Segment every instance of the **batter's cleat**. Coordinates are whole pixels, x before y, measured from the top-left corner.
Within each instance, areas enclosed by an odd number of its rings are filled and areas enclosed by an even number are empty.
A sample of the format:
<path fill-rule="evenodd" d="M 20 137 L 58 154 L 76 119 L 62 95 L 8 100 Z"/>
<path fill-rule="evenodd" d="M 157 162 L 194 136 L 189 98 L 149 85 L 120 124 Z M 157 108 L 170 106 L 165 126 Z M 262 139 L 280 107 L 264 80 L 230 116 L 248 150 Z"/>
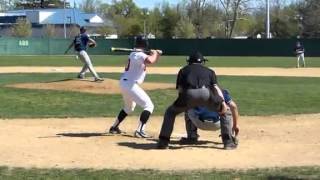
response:
<path fill-rule="evenodd" d="M 194 138 L 182 137 L 179 141 L 180 144 L 183 145 L 193 144 L 197 144 L 198 140 L 198 138 Z"/>
<path fill-rule="evenodd" d="M 112 134 L 120 134 L 123 132 L 118 128 L 120 127 L 115 127 L 111 126 L 109 130 L 109 133 Z"/>
<path fill-rule="evenodd" d="M 80 74 L 76 77 L 79 79 L 84 79 L 86 77 L 84 75 Z"/>
<path fill-rule="evenodd" d="M 136 130 L 134 134 L 135 137 L 140 138 L 150 138 L 153 136 L 150 136 L 143 131 L 140 131 Z"/>
<path fill-rule="evenodd" d="M 157 144 L 157 149 L 168 149 L 169 148 L 168 143 L 167 141 L 163 140 L 160 139 Z"/>
<path fill-rule="evenodd" d="M 104 81 L 104 79 L 100 78 L 95 78 L 94 81 L 96 82 L 100 82 Z"/>

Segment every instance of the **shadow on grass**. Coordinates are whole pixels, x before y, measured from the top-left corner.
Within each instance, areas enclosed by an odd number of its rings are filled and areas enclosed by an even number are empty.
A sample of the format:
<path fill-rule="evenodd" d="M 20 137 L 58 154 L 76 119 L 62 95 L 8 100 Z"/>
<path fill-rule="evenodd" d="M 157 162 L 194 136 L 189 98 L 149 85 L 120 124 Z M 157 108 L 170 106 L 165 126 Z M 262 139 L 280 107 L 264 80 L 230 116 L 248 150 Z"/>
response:
<path fill-rule="evenodd" d="M 302 177 L 304 178 L 300 177 L 302 178 L 297 177 L 295 178 L 296 177 L 292 178 L 283 176 L 269 176 L 268 175 L 267 180 L 305 180 L 310 178 L 306 177 Z"/>

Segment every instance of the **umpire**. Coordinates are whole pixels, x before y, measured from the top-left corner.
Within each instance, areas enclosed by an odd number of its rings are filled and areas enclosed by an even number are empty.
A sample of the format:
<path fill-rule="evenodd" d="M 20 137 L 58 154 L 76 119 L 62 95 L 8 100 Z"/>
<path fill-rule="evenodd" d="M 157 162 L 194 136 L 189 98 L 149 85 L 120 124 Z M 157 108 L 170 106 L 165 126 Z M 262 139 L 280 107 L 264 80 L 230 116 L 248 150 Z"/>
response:
<path fill-rule="evenodd" d="M 197 106 L 204 106 L 213 111 L 219 112 L 222 115 L 226 113 L 227 109 L 226 103 L 224 101 L 223 95 L 220 89 L 217 85 L 217 79 L 214 71 L 203 65 L 206 60 L 200 52 L 195 52 L 188 57 L 187 61 L 188 65 L 187 65 L 180 70 L 178 74 L 176 84 L 176 88 L 179 92 L 178 98 L 167 109 L 164 116 L 164 120 L 162 125 L 157 146 L 158 149 L 167 149 L 170 141 L 170 137 L 172 133 L 176 116 L 179 114 Z M 232 135 L 230 129 L 228 127 L 226 122 L 221 122 L 221 126 L 222 138 L 224 145 L 224 149 L 234 149 L 235 145 L 232 140 Z"/>

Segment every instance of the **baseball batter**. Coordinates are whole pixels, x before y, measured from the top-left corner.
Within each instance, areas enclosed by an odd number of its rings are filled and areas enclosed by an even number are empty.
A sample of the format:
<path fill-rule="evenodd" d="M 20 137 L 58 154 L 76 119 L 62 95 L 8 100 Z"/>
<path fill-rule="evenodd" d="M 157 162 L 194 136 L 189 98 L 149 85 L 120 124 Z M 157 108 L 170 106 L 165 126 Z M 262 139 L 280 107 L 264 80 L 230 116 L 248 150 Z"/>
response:
<path fill-rule="evenodd" d="M 299 68 L 300 66 L 300 59 L 302 62 L 303 67 L 306 67 L 304 55 L 305 50 L 301 42 L 297 41 L 296 44 L 295 49 L 294 47 L 294 51 L 297 57 L 297 66 L 295 67 Z"/>
<path fill-rule="evenodd" d="M 109 133 L 114 134 L 119 134 L 122 132 L 119 128 L 120 123 L 124 120 L 127 115 L 134 111 L 136 105 L 139 105 L 143 110 L 140 116 L 140 120 L 137 129 L 134 134 L 135 137 L 144 138 L 150 137 L 145 131 L 146 124 L 150 116 L 154 109 L 154 105 L 147 93 L 143 90 L 140 86 L 144 81 L 146 74 L 146 69 L 148 64 L 152 64 L 156 63 L 160 56 L 162 52 L 159 50 L 152 50 L 149 56 L 143 51 L 148 48 L 148 43 L 147 39 L 143 36 L 137 36 L 135 39 L 135 52 L 130 53 L 127 66 L 126 66 L 125 70 L 120 79 L 120 86 L 123 98 L 124 103 L 124 107 L 119 113 L 113 125 L 109 128 Z"/>
<path fill-rule="evenodd" d="M 229 108 L 225 116 L 220 115 L 218 112 L 208 110 L 207 108 L 203 107 L 196 107 L 187 111 L 185 114 L 185 122 L 187 134 L 187 137 L 185 137 L 181 138 L 180 143 L 183 144 L 195 144 L 198 140 L 199 136 L 197 130 L 198 128 L 202 130 L 211 131 L 215 131 L 219 130 L 221 126 L 220 127 L 221 120 L 227 119 L 228 125 L 231 130 L 231 126 L 232 128 L 233 133 L 236 137 L 237 136 L 239 132 L 238 122 L 239 116 L 238 109 L 236 104 L 232 99 L 228 91 L 224 89 L 225 90 L 222 90 L 225 101 Z"/>
<path fill-rule="evenodd" d="M 94 68 L 93 67 L 91 60 L 89 56 L 86 51 L 89 43 L 94 45 L 95 47 L 96 43 L 96 42 L 86 34 L 86 29 L 83 27 L 81 27 L 80 30 L 80 34 L 77 35 L 69 46 L 67 50 L 65 52 L 66 55 L 71 48 L 72 47 L 74 47 L 74 49 L 77 53 L 77 55 L 84 64 L 84 65 L 77 77 L 80 79 L 84 79 L 85 78 L 85 74 L 88 70 L 91 72 L 95 79 L 93 80 L 98 81 L 103 81 L 103 79 L 99 77 Z"/>

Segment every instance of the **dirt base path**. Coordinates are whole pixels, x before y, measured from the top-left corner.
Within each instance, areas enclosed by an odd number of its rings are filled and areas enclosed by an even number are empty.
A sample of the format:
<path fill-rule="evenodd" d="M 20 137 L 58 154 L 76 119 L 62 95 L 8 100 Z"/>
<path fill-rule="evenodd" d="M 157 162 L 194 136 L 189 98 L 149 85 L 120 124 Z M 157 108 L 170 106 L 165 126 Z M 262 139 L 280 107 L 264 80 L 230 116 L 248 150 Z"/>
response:
<path fill-rule="evenodd" d="M 255 68 L 257 67 L 249 68 L 240 68 L 215 68 L 214 69 L 218 75 L 223 75 L 246 76 L 287 76 L 308 77 L 320 77 L 320 68 Z M 0 67 L 0 73 L 60 73 L 64 72 L 65 73 L 69 72 L 78 73 L 82 67 L 29 67 L 31 66 L 25 67 L 17 66 L 15 67 Z M 150 74 L 177 74 L 180 68 L 178 67 L 148 67 L 147 71 Z M 101 73 L 104 72 L 115 73 L 119 73 L 123 72 L 124 68 L 122 67 L 95 67 L 96 71 Z"/>
<path fill-rule="evenodd" d="M 55 119 L 28 119 L 0 120 L 0 166 L 20 167 L 57 168 L 91 168 L 100 169 L 104 168 L 121 169 L 148 169 L 171 170 L 202 169 L 210 169 L 214 168 L 221 169 L 230 168 L 243 169 L 254 168 L 320 165 L 320 114 L 312 114 L 308 115 L 275 116 L 265 117 L 241 117 L 240 145 L 237 150 L 229 151 L 221 150 L 222 146 L 218 132 L 210 132 L 200 131 L 200 141 L 198 145 L 191 145 L 181 146 L 176 141 L 185 133 L 183 117 L 177 118 L 170 149 L 166 150 L 158 150 L 154 148 L 162 121 L 162 117 L 152 117 L 147 129 L 156 138 L 140 139 L 132 137 L 133 132 L 137 125 L 137 117 L 131 117 L 123 123 L 121 129 L 128 131 L 126 135 L 111 136 L 102 132 L 112 124 L 113 118 Z"/>

